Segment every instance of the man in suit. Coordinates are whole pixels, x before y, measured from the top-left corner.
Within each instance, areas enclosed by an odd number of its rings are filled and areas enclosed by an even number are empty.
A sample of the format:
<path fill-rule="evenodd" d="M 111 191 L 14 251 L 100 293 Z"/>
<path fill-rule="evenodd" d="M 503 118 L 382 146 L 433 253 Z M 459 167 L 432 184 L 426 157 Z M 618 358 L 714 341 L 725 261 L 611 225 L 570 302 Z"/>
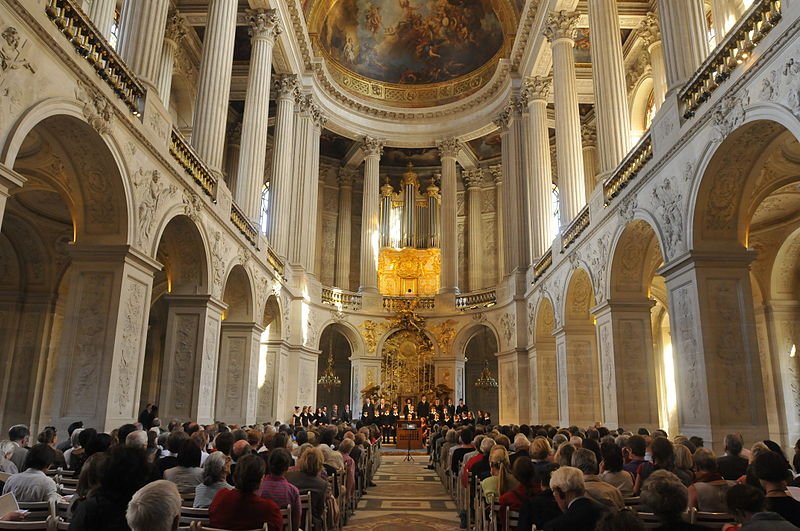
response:
<path fill-rule="evenodd" d="M 417 413 L 420 418 L 424 418 L 429 416 L 430 410 L 430 405 L 427 401 L 427 395 L 423 394 L 420 401 L 417 405 Z"/>
<path fill-rule="evenodd" d="M 467 406 L 464 402 L 463 398 L 461 399 L 460 399 L 455 411 L 456 414 L 464 416 L 469 412 L 469 410 Z"/>
<path fill-rule="evenodd" d="M 375 409 L 372 403 L 370 398 L 366 398 L 363 408 L 362 407 L 361 420 L 366 424 L 372 424 L 375 419 Z"/>
<path fill-rule="evenodd" d="M 23 472 L 25 470 L 24 465 L 28 451 L 27 447 L 30 433 L 28 427 L 22 424 L 13 426 L 9 430 L 9 440 L 15 444 L 15 448 L 9 459 L 16 465 L 19 472 Z"/>
<path fill-rule="evenodd" d="M 608 509 L 585 495 L 585 487 L 582 473 L 579 469 L 571 467 L 562 467 L 552 473 L 550 483 L 556 501 L 563 514 L 547 523 L 544 527 L 545 531 L 593 531 L 597 522 Z"/>
<path fill-rule="evenodd" d="M 341 422 L 349 424 L 353 423 L 352 422 L 352 413 L 350 409 L 350 405 L 349 403 L 344 405 L 344 408 L 341 414 L 340 418 Z"/>
<path fill-rule="evenodd" d="M 735 434 L 727 434 L 725 438 L 725 455 L 717 459 L 717 468 L 720 475 L 726 480 L 733 481 L 737 480 L 746 473 L 748 465 L 748 460 L 740 455 L 743 448 L 743 440 L 741 435 L 737 433 Z"/>

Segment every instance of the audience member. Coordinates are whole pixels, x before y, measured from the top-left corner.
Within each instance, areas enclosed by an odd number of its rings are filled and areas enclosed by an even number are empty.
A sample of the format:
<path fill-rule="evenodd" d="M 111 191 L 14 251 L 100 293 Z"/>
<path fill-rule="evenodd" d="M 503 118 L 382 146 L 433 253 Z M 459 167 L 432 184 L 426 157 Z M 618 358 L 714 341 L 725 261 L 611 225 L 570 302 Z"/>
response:
<path fill-rule="evenodd" d="M 27 446 L 30 432 L 26 425 L 14 425 L 9 430 L 9 439 L 15 446 L 14 450 L 10 458 L 20 472 L 24 471 L 25 458 L 28 452 Z"/>
<path fill-rule="evenodd" d="M 55 457 L 55 450 L 46 444 L 38 443 L 25 453 L 25 462 L 21 468 L 22 472 L 10 476 L 3 487 L 3 494 L 12 493 L 18 502 L 39 502 L 55 500 L 58 496 L 55 481 L 44 473 L 52 464 Z"/>
<path fill-rule="evenodd" d="M 128 505 L 126 513 L 126 520 L 131 531 L 170 531 L 177 530 L 180 518 L 181 504 L 181 497 L 175 485 L 167 480 L 158 480 L 146 485 L 134 493 Z"/>
<path fill-rule="evenodd" d="M 7 440 L 5 441 L 0 441 L 0 472 L 10 474 L 15 474 L 19 472 L 17 467 L 10 459 L 17 447 L 16 444 Z"/>
<path fill-rule="evenodd" d="M 311 492 L 312 514 L 315 529 L 322 529 L 324 515 L 327 498 L 331 495 L 328 482 L 319 475 L 323 469 L 323 454 L 319 448 L 307 447 L 298 457 L 296 470 L 287 472 L 286 479 L 302 493 Z"/>
<path fill-rule="evenodd" d="M 633 478 L 631 474 L 623 469 L 623 453 L 621 448 L 612 442 L 605 442 L 601 444 L 602 461 L 600 464 L 600 479 L 604 482 L 617 488 L 623 497 L 633 497 Z"/>
<path fill-rule="evenodd" d="M 754 471 L 765 492 L 766 498 L 766 509 L 779 514 L 794 525 L 800 527 L 800 503 L 791 496 L 787 489 L 787 480 L 788 472 L 784 457 L 774 452 L 770 451 L 759 454 L 754 463 Z"/>
<path fill-rule="evenodd" d="M 676 475 L 667 470 L 661 469 L 654 471 L 644 483 L 641 494 L 641 503 L 654 513 L 661 523 L 661 527 L 657 528 L 666 531 L 706 531 L 707 528 L 687 523 L 683 518 L 686 513 L 688 504 L 688 490 Z"/>
<path fill-rule="evenodd" d="M 286 479 L 285 474 L 293 463 L 292 456 L 286 448 L 277 448 L 269 453 L 268 466 L 268 474 L 262 479 L 260 490 L 260 496 L 273 501 L 281 508 L 291 507 L 293 531 L 297 531 L 300 522 L 301 510 L 299 498 L 299 490 Z"/>
<path fill-rule="evenodd" d="M 491 451 L 489 460 L 490 464 L 490 476 L 481 481 L 481 487 L 488 504 L 494 503 L 500 496 L 513 489 L 517 486 L 518 482 L 511 473 L 509 456 L 507 450 L 502 446 L 496 445 Z"/>
<path fill-rule="evenodd" d="M 574 453 L 572 459 L 572 466 L 580 470 L 583 474 L 583 479 L 585 491 L 587 496 L 613 510 L 621 510 L 624 506 L 624 499 L 619 489 L 614 486 L 602 481 L 598 474 L 599 471 L 596 456 L 593 451 L 585 448 L 580 448 Z"/>
<path fill-rule="evenodd" d="M 745 484 L 738 484 L 731 487 L 726 494 L 726 500 L 728 511 L 742 526 L 740 531 L 797 531 L 799 528 L 786 520 L 780 514 L 765 510 L 765 497 L 763 492 L 756 488 Z"/>
<path fill-rule="evenodd" d="M 195 487 L 195 496 L 193 502 L 193 507 L 198 508 L 206 508 L 210 506 L 217 492 L 222 489 L 232 489 L 234 487 L 228 483 L 226 479 L 230 473 L 231 458 L 220 452 L 213 452 L 206 460 L 202 469 L 202 482 Z"/>
<path fill-rule="evenodd" d="M 563 466 L 551 474 L 550 486 L 553 492 L 556 501 L 563 514 L 547 523 L 544 527 L 544 531 L 593 531 L 596 523 L 608 509 L 605 505 L 601 504 L 586 496 L 583 474 L 579 469 L 567 466 Z"/>
<path fill-rule="evenodd" d="M 233 476 L 235 489 L 220 489 L 215 496 L 209 508 L 209 521 L 211 527 L 233 530 L 247 530 L 261 527 L 267 522 L 269 531 L 282 531 L 283 527 L 280 509 L 273 500 L 260 497 L 258 493 L 265 470 L 265 463 L 260 457 L 253 455 L 247 455 L 240 460 Z"/>
<path fill-rule="evenodd" d="M 741 435 L 737 433 L 735 434 L 727 434 L 725 438 L 725 455 L 721 457 L 717 460 L 717 468 L 720 475 L 726 480 L 735 481 L 745 474 L 748 464 L 748 459 L 741 455 L 743 447 L 743 440 Z"/>
<path fill-rule="evenodd" d="M 164 471 L 164 479 L 175 483 L 181 495 L 193 495 L 197 486 L 203 483 L 203 471 L 200 467 L 200 450 L 196 444 L 187 437 L 183 441 L 176 459 L 176 466 L 170 468 Z"/>
<path fill-rule="evenodd" d="M 716 457 L 711 449 L 701 448 L 694 453 L 694 461 L 696 469 L 696 481 L 688 489 L 689 507 L 694 507 L 703 512 L 727 512 L 726 496 L 731 483 L 727 481 L 718 473 Z"/>

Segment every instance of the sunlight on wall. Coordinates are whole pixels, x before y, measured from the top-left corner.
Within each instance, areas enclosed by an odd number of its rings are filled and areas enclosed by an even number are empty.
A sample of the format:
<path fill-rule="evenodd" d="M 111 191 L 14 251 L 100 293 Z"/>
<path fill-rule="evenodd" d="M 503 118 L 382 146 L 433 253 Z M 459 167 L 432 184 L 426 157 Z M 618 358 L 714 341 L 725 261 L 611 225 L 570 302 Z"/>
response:
<path fill-rule="evenodd" d="M 301 311 L 302 321 L 302 329 L 303 343 L 306 344 L 308 343 L 309 331 L 309 323 L 310 307 L 308 303 L 304 300 L 302 303 Z"/>
<path fill-rule="evenodd" d="M 664 372 L 666 383 L 667 406 L 670 417 L 673 417 L 677 412 L 677 394 L 675 376 L 675 371 L 672 344 L 670 343 L 666 343 L 663 348 L 663 354 Z"/>

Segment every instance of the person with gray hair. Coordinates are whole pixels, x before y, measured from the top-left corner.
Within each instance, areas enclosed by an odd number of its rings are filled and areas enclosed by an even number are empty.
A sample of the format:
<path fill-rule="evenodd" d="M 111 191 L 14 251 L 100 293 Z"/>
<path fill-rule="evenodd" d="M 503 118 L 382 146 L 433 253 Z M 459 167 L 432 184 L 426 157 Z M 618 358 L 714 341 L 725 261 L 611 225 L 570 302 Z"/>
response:
<path fill-rule="evenodd" d="M 593 531 L 596 523 L 608 510 L 606 506 L 601 504 L 586 496 L 585 485 L 582 471 L 573 467 L 563 466 L 551 473 L 550 486 L 555 499 L 563 514 L 547 523 L 544 527 L 545 531 Z"/>
<path fill-rule="evenodd" d="M 741 477 L 746 474 L 749 462 L 747 458 L 741 455 L 743 447 L 743 439 L 741 435 L 737 433 L 733 433 L 725 435 L 725 455 L 717 459 L 717 470 L 723 479 L 730 481 L 736 481 Z"/>
<path fill-rule="evenodd" d="M 10 459 L 16 447 L 16 446 L 12 441 L 5 440 L 0 442 L 0 472 L 11 474 L 15 474 L 19 472 L 17 467 Z"/>
<path fill-rule="evenodd" d="M 622 495 L 618 488 L 602 481 L 599 475 L 599 469 L 596 456 L 594 452 L 590 450 L 581 448 L 576 450 L 572 457 L 571 462 L 572 466 L 578 469 L 583 473 L 583 477 L 586 493 L 590 497 L 594 500 L 607 506 L 613 510 L 621 510 L 624 506 L 624 500 Z"/>
<path fill-rule="evenodd" d="M 125 440 L 125 446 L 130 447 L 145 449 L 147 448 L 148 440 L 147 432 L 141 430 L 137 430 L 132 432 L 128 434 Z"/>
<path fill-rule="evenodd" d="M 565 435 L 561 433 L 558 433 L 553 437 L 552 441 L 552 445 L 554 450 L 558 450 L 559 446 L 569 441 Z"/>
<path fill-rule="evenodd" d="M 159 480 L 146 485 L 134 493 L 128 505 L 126 513 L 126 521 L 132 531 L 173 531 L 178 529 L 181 506 L 181 497 L 175 484 L 165 480 Z"/>
<path fill-rule="evenodd" d="M 530 458 L 529 451 L 531 443 L 525 434 L 521 433 L 517 433 L 514 438 L 513 444 L 514 448 L 514 453 L 509 456 L 511 470 L 514 464 L 517 459 L 524 456 Z"/>
<path fill-rule="evenodd" d="M 218 491 L 224 489 L 231 489 L 235 487 L 227 483 L 226 479 L 230 473 L 231 463 L 231 458 L 220 452 L 215 452 L 210 454 L 203 465 L 202 476 L 202 482 L 195 487 L 195 497 L 193 503 L 193 507 L 198 508 L 205 508 L 209 507 Z"/>
<path fill-rule="evenodd" d="M 688 510 L 688 489 L 675 474 L 666 470 L 655 470 L 645 482 L 641 492 L 641 504 L 654 513 L 661 523 L 663 529 L 679 529 L 683 531 L 702 530 L 706 528 L 686 523 L 682 519 L 682 515 Z"/>

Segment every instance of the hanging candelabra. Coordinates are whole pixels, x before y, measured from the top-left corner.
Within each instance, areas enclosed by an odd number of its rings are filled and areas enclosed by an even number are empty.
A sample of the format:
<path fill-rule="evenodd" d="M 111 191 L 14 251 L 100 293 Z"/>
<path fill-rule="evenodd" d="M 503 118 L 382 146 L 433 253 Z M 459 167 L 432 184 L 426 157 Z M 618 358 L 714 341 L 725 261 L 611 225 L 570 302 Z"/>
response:
<path fill-rule="evenodd" d="M 485 360 L 485 364 L 484 368 L 481 373 L 479 378 L 475 382 L 475 387 L 486 390 L 489 389 L 494 389 L 498 387 L 498 382 L 492 375 L 488 364 L 488 360 Z"/>
<path fill-rule="evenodd" d="M 329 344 L 327 366 L 325 370 L 318 380 L 318 384 L 325 388 L 329 392 L 333 389 L 341 386 L 342 384 L 341 380 L 335 373 L 333 365 L 333 357 L 332 336 L 329 339 Z"/>

